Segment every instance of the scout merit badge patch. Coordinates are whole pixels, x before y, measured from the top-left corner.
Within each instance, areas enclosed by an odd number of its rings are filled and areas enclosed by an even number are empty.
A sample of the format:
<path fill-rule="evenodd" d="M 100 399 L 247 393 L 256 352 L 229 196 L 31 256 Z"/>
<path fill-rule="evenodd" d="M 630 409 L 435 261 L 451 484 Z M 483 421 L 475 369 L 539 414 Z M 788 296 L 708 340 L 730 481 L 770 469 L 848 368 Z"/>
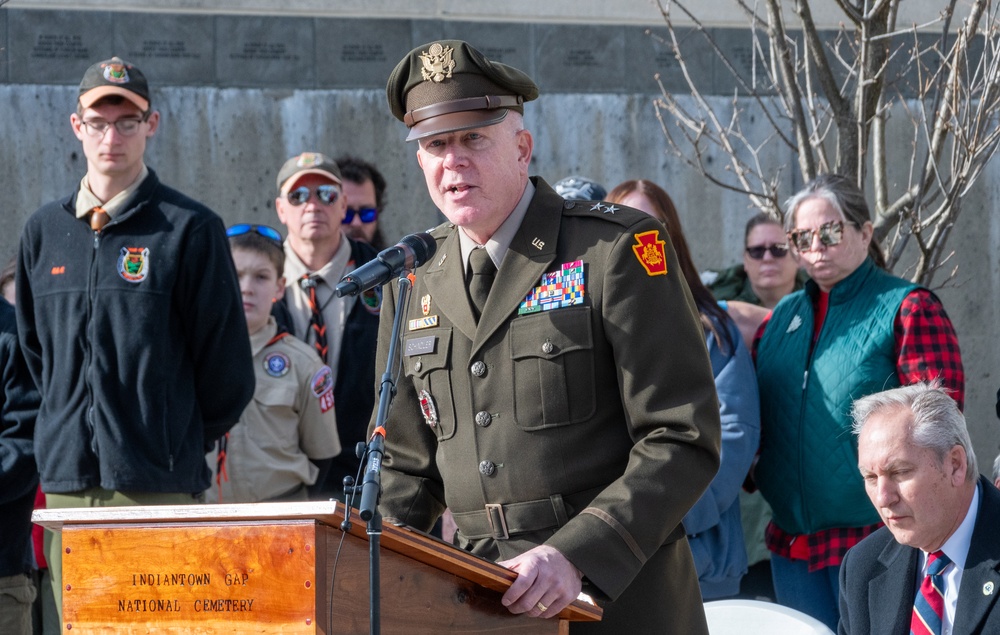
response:
<path fill-rule="evenodd" d="M 324 414 L 334 406 L 333 382 L 332 371 L 329 366 L 323 365 L 314 375 L 309 382 L 313 393 L 319 400 L 321 410 Z"/>
<path fill-rule="evenodd" d="M 649 276 L 662 275 L 667 274 L 667 269 L 665 251 L 665 241 L 659 240 L 657 229 L 646 232 L 635 234 L 636 244 L 632 248 L 638 260 Z"/>
<path fill-rule="evenodd" d="M 518 315 L 529 314 L 559 308 L 563 308 L 583 303 L 585 292 L 585 280 L 584 265 L 581 260 L 563 264 L 557 271 L 543 274 L 540 285 L 529 292 L 518 308 Z"/>
<path fill-rule="evenodd" d="M 268 375 L 278 378 L 287 374 L 290 366 L 290 360 L 286 355 L 280 352 L 272 352 L 266 356 L 263 362 L 263 366 Z"/>
<path fill-rule="evenodd" d="M 117 264 L 118 273 L 122 279 L 132 283 L 138 283 L 147 278 L 149 262 L 149 249 L 141 247 L 122 247 Z"/>

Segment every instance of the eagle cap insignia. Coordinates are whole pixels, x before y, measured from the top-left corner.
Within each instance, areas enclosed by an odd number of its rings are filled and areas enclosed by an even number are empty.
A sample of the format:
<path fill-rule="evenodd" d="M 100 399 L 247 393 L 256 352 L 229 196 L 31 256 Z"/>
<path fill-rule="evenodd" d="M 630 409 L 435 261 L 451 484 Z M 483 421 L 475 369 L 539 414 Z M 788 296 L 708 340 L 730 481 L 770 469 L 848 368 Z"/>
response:
<path fill-rule="evenodd" d="M 424 80 L 432 81 L 439 83 L 452 77 L 452 72 L 456 65 L 453 56 L 454 49 L 450 46 L 443 46 L 439 43 L 434 43 L 429 47 L 428 51 L 420 53 L 420 58 L 422 63 L 421 74 Z"/>

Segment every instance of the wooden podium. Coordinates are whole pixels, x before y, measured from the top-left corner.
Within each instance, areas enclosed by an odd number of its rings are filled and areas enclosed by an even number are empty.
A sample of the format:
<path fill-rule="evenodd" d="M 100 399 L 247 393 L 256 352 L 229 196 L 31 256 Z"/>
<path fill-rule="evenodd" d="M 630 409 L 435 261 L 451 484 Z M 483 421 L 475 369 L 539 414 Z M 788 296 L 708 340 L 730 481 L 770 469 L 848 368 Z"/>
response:
<path fill-rule="evenodd" d="M 329 502 L 59 509 L 34 511 L 33 522 L 63 534 L 63 633 L 198 634 L 220 633 L 369 634 L 369 554 L 365 523 L 352 511 L 352 529 L 342 532 L 343 505 Z M 557 618 L 541 619 L 511 615 L 499 600 L 516 575 L 508 569 L 469 554 L 422 533 L 386 522 L 381 539 L 381 632 L 386 634 L 495 633 L 568 633 L 570 621 L 599 621 L 602 609 L 579 600 L 563 610 Z"/>

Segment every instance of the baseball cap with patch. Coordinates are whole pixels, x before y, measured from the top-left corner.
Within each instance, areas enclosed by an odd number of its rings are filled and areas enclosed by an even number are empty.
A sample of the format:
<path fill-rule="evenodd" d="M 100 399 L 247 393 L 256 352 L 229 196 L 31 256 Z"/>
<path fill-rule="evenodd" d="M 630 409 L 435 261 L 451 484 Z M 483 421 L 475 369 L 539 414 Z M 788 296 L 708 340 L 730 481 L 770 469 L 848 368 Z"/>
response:
<path fill-rule="evenodd" d="M 523 103 L 538 98 L 538 88 L 530 77 L 518 69 L 487 59 L 482 53 L 466 42 L 458 40 L 443 40 L 415 48 L 400 61 L 392 72 L 386 86 L 387 99 L 392 114 L 410 128 L 407 142 L 432 135 L 497 124 L 503 120 L 510 109 L 523 114 Z"/>
<path fill-rule="evenodd" d="M 283 192 L 285 184 L 293 185 L 298 178 L 306 174 L 317 174 L 325 177 L 338 184 L 342 184 L 342 177 L 338 165 L 330 158 L 323 154 L 315 152 L 304 152 L 288 159 L 280 169 L 277 178 L 277 186 L 279 191 Z"/>
<path fill-rule="evenodd" d="M 79 103 L 84 108 L 89 108 L 102 98 L 113 95 L 118 95 L 130 101 L 144 113 L 150 108 L 148 82 L 139 68 L 116 56 L 110 59 L 94 64 L 87 69 L 79 86 Z"/>

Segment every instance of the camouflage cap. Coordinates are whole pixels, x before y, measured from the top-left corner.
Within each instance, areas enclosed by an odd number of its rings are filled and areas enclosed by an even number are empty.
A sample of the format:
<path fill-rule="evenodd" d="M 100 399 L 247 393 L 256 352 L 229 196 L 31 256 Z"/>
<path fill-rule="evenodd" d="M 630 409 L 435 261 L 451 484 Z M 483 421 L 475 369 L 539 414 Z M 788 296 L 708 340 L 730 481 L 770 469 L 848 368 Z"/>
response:
<path fill-rule="evenodd" d="M 284 193 L 286 183 L 290 186 L 295 184 L 299 177 L 308 174 L 317 174 L 326 178 L 339 185 L 342 181 L 341 173 L 337 163 L 324 154 L 313 152 L 304 152 L 288 159 L 280 169 L 277 178 L 277 185 L 279 192 Z"/>
<path fill-rule="evenodd" d="M 116 56 L 108 60 L 96 63 L 89 67 L 85 73 L 79 87 L 79 103 L 84 108 L 89 108 L 99 100 L 110 95 L 120 95 L 134 104 L 143 112 L 149 111 L 149 88 L 146 78 L 138 68 Z"/>
<path fill-rule="evenodd" d="M 497 124 L 505 118 L 509 109 L 523 114 L 523 103 L 538 98 L 538 89 L 532 79 L 519 70 L 501 63 L 490 61 L 482 53 L 466 42 L 458 40 L 443 40 L 415 48 L 400 61 L 390 75 L 386 88 L 387 100 L 392 114 L 410 128 L 407 142 L 431 135 Z"/>

